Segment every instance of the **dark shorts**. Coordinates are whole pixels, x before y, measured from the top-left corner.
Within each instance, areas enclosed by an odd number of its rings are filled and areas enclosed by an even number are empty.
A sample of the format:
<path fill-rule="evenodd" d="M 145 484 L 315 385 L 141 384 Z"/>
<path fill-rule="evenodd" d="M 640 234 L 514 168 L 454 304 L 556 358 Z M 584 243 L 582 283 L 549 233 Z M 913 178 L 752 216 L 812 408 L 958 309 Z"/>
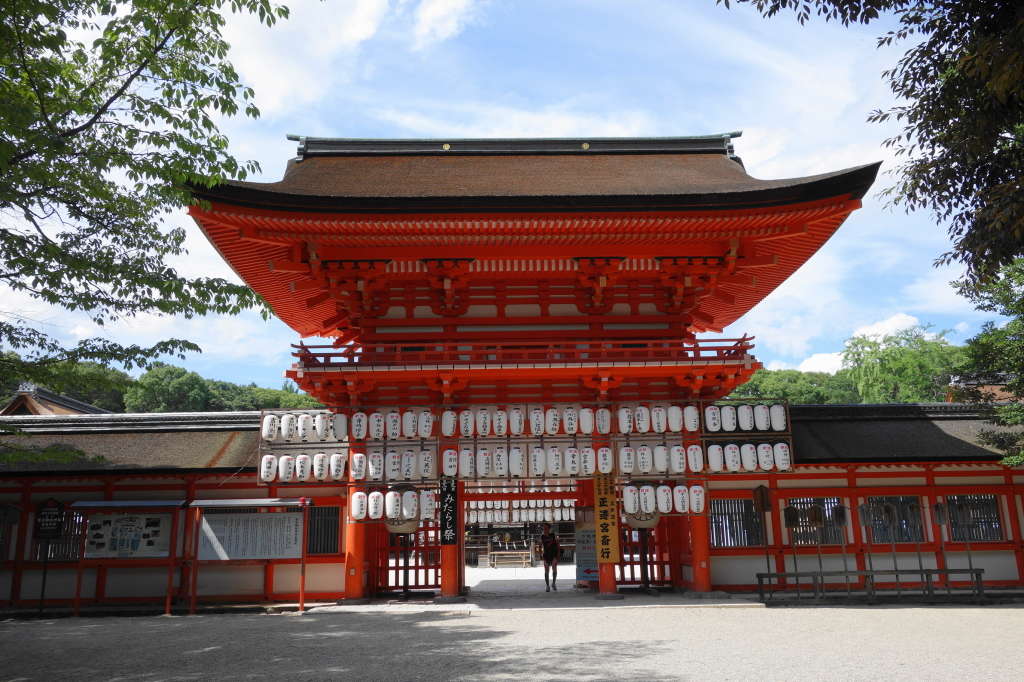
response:
<path fill-rule="evenodd" d="M 549 563 L 555 560 L 559 557 L 557 552 L 545 552 L 543 556 L 543 560 L 545 563 Z"/>

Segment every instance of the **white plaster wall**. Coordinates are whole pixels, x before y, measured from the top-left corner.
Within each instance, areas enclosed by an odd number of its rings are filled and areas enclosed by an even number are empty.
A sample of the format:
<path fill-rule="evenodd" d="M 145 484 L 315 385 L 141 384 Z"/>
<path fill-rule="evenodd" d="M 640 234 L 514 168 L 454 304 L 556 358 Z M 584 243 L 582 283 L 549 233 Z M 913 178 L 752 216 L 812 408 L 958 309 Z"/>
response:
<path fill-rule="evenodd" d="M 974 567 L 985 569 L 982 580 L 1018 580 L 1018 572 L 1013 551 L 972 551 L 971 558 Z M 946 552 L 948 568 L 968 568 L 968 556 L 966 552 Z M 953 580 L 965 580 L 967 576 L 954 576 Z"/>
<path fill-rule="evenodd" d="M 757 583 L 756 573 L 768 571 L 764 557 L 749 557 L 713 556 L 711 560 L 711 580 L 713 585 L 748 585 Z"/>
<path fill-rule="evenodd" d="M 205 564 L 199 567 L 198 582 L 198 595 L 225 595 L 246 594 L 261 595 L 263 591 L 263 566 L 222 566 Z"/>
<path fill-rule="evenodd" d="M 107 568 L 106 597 L 162 597 L 166 594 L 167 568 L 148 567 L 132 568 Z M 174 570 L 174 584 L 177 585 L 180 571 Z"/>
<path fill-rule="evenodd" d="M 70 599 L 74 598 L 76 573 L 74 568 L 55 568 L 51 565 L 48 571 L 46 589 L 46 599 Z M 38 598 L 41 586 L 42 570 L 26 570 L 22 572 L 21 599 L 29 600 Z M 90 597 L 94 595 L 95 577 L 95 569 L 90 569 L 83 570 L 81 597 Z"/>
<path fill-rule="evenodd" d="M 333 564 L 312 564 L 306 566 L 306 592 L 344 592 L 345 571 L 343 562 Z M 300 566 L 288 564 L 275 567 L 274 582 L 275 592 L 282 593 L 298 592 Z"/>

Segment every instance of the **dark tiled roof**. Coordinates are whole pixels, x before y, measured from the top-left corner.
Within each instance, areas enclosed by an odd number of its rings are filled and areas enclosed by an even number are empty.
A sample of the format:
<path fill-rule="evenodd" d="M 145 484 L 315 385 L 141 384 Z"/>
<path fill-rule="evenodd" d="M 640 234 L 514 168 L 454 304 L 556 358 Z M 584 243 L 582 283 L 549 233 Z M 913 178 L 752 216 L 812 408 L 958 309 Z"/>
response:
<path fill-rule="evenodd" d="M 7 405 L 0 409 L 0 415 L 5 414 L 21 399 L 26 396 L 31 396 L 37 400 L 49 403 L 74 411 L 85 414 L 108 414 L 108 411 L 90 404 L 33 384 L 23 384 L 17 393 Z"/>
<path fill-rule="evenodd" d="M 732 152 L 731 134 L 701 138 L 601 138 L 562 140 L 313 140 L 301 138 L 299 157 L 289 162 L 283 180 L 270 183 L 228 182 L 213 188 L 193 187 L 196 196 L 238 204 L 300 210 L 462 211 L 485 210 L 651 210 L 735 208 L 782 205 L 839 196 L 862 197 L 875 178 L 879 163 L 804 178 L 761 180 L 749 176 Z"/>

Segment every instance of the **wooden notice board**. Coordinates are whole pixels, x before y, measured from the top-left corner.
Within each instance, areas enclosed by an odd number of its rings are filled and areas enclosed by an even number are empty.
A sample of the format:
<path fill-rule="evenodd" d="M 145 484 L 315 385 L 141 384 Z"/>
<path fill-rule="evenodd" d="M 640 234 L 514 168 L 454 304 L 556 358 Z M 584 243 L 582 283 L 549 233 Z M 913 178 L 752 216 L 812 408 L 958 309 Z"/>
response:
<path fill-rule="evenodd" d="M 616 563 L 620 562 L 619 529 L 619 516 L 614 477 L 608 474 L 597 474 L 594 478 L 595 504 L 595 521 L 597 562 L 601 564 L 606 563 Z"/>

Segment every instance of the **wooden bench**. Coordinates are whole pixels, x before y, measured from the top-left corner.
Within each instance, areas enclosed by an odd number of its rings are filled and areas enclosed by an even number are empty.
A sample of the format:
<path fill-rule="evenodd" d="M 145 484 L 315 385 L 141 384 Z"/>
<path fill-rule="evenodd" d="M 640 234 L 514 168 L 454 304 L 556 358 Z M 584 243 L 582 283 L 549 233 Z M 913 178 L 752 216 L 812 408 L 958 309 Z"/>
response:
<path fill-rule="evenodd" d="M 527 550 L 504 550 L 502 551 L 491 551 L 488 556 L 488 563 L 491 568 L 495 568 L 500 565 L 505 566 L 515 566 L 525 568 L 531 566 L 531 552 Z"/>
<path fill-rule="evenodd" d="M 909 568 L 904 569 L 809 571 L 769 573 L 757 573 L 759 599 L 765 601 L 765 581 L 777 581 L 794 579 L 798 597 L 800 594 L 800 579 L 810 579 L 812 598 L 819 599 L 824 598 L 826 578 L 834 578 L 847 581 L 847 591 L 849 591 L 851 577 L 856 581 L 863 578 L 865 592 L 870 602 L 876 599 L 876 579 L 880 577 L 893 577 L 899 586 L 899 576 L 919 576 L 922 593 L 930 598 L 935 596 L 934 578 L 945 575 L 948 586 L 949 578 L 954 575 L 970 575 L 972 592 L 980 600 L 984 598 L 983 569 L 977 568 L 953 568 L 937 569 Z"/>

